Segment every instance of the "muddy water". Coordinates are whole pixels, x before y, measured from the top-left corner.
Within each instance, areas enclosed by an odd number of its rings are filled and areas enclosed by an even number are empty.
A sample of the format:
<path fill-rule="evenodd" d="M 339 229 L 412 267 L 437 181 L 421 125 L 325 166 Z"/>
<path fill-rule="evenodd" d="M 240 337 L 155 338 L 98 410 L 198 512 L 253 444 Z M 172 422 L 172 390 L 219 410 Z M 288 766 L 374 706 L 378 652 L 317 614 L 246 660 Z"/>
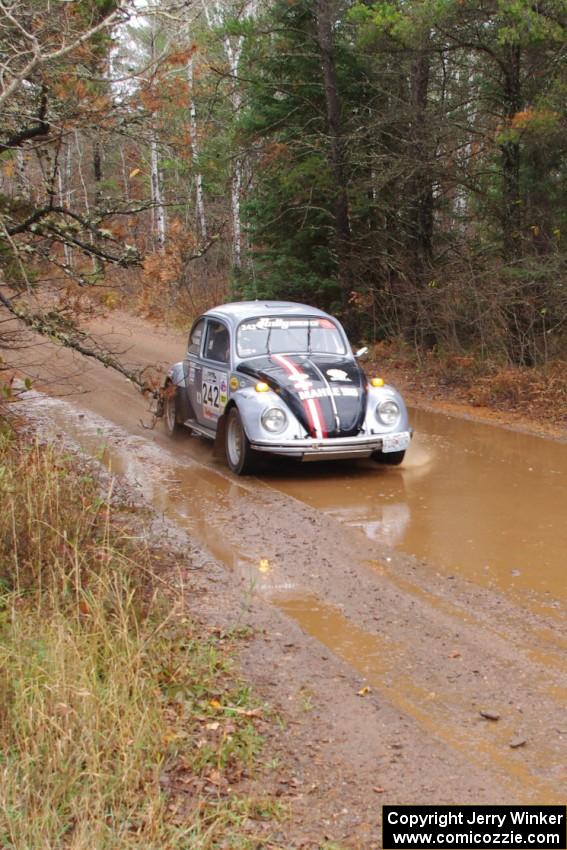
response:
<path fill-rule="evenodd" d="M 450 417 L 413 410 L 411 418 L 417 435 L 401 468 L 381 468 L 369 462 L 302 465 L 278 464 L 263 479 L 270 485 L 324 511 L 341 523 L 360 528 L 371 542 L 388 545 L 425 559 L 442 573 L 459 575 L 508 594 L 536 593 L 547 607 L 563 605 L 567 597 L 567 572 L 567 444 Z M 169 451 L 171 445 L 161 429 L 146 431 L 140 423 L 149 421 L 147 406 L 133 391 L 129 383 L 101 367 L 73 359 L 68 352 L 44 345 L 36 352 L 39 376 L 51 386 L 64 374 L 67 390 L 70 374 L 77 374 L 75 392 L 82 388 L 89 392 L 76 398 L 79 404 L 125 428 L 130 433 Z M 105 342 L 126 351 L 130 363 L 173 362 L 183 353 L 185 335 L 164 334 L 129 316 L 118 316 L 93 327 Z M 195 462 L 223 473 L 223 467 L 213 461 L 211 449 L 204 441 L 186 439 L 170 450 L 184 463 Z"/>
<path fill-rule="evenodd" d="M 509 742 L 517 736 L 516 721 L 511 717 L 496 724 L 484 724 L 480 717 L 471 715 L 468 695 L 449 686 L 442 692 L 433 691 L 420 684 L 411 668 L 404 664 L 404 648 L 381 636 L 369 633 L 347 619 L 339 608 L 327 604 L 315 597 L 288 595 L 276 599 L 277 606 L 301 625 L 303 629 L 360 673 L 367 684 L 359 690 L 362 699 L 375 688 L 400 710 L 416 719 L 421 727 L 481 766 L 490 765 L 498 771 L 504 785 L 521 789 L 523 802 L 563 803 L 564 796 L 556 778 L 565 779 L 563 756 L 544 744 L 531 748 L 528 760 L 522 751 L 510 751 Z"/>
<path fill-rule="evenodd" d="M 250 593 L 268 596 L 293 590 L 295 586 L 281 574 L 278 566 L 260 553 L 257 557 L 251 557 L 240 534 L 230 533 L 238 531 L 232 519 L 245 501 L 254 486 L 245 480 L 241 481 L 196 462 L 183 451 L 178 455 L 163 449 L 160 438 L 155 443 L 145 438 L 125 434 L 120 428 L 114 433 L 111 424 L 106 420 L 93 415 L 85 416 L 77 406 L 38 395 L 36 402 L 50 409 L 52 423 L 69 437 L 88 455 L 97 458 L 113 475 L 124 475 L 130 483 L 139 487 L 145 499 L 177 527 L 187 530 L 208 554 L 238 574 Z M 196 455 L 203 452 L 203 442 L 192 440 Z M 180 447 L 185 449 L 187 441 L 181 439 Z"/>
<path fill-rule="evenodd" d="M 443 572 L 454 573 L 508 593 L 532 591 L 548 606 L 558 606 L 567 600 L 567 444 L 455 418 L 414 410 L 411 419 L 417 434 L 401 468 L 384 468 L 372 464 L 312 466 L 290 471 L 279 465 L 268 478 L 272 486 L 336 517 L 337 521 L 361 528 L 369 539 L 428 560 Z"/>
<path fill-rule="evenodd" d="M 356 671 L 402 713 L 414 718 L 422 729 L 485 768 L 494 766 L 504 782 L 522 790 L 522 800 L 556 801 L 556 782 L 565 780 L 564 755 L 548 747 L 546 735 L 536 729 L 537 719 L 522 713 L 522 723 L 532 726 L 528 764 L 522 749 L 515 753 L 508 744 L 519 732 L 515 715 L 493 726 L 484 723 L 473 708 L 477 685 L 457 687 L 459 676 L 445 677 L 415 663 L 414 629 L 398 643 L 390 634 L 363 627 L 341 606 L 313 596 L 323 590 L 311 582 L 309 589 L 291 584 L 284 564 L 263 551 L 254 523 L 253 496 L 262 498 L 262 481 L 235 479 L 221 466 L 213 468 L 211 449 L 200 441 L 188 439 L 175 444 L 165 442 L 160 434 L 135 435 L 94 416 L 81 414 L 79 407 L 52 401 L 51 414 L 58 427 L 74 438 L 88 453 L 101 456 L 114 472 L 125 473 L 131 482 L 138 482 L 146 498 L 177 526 L 184 528 L 215 558 L 229 566 L 241 579 L 245 595 L 260 594 L 270 597 L 292 619 Z M 468 444 L 463 451 L 458 421 L 433 419 L 419 424 L 420 432 L 403 469 L 382 469 L 366 463 L 356 467 L 298 466 L 284 473 L 278 468 L 268 475 L 270 484 L 330 513 L 339 522 L 362 527 L 370 541 L 386 542 L 422 555 L 456 573 L 457 568 L 449 556 L 460 553 L 456 538 L 464 536 L 467 520 L 479 535 L 475 551 L 495 536 L 496 527 L 505 527 L 502 514 L 492 517 L 490 481 L 511 484 L 519 456 L 533 439 L 503 432 L 512 442 L 486 459 L 484 429 L 465 422 Z M 565 703 L 565 690 L 555 686 L 556 679 L 544 674 L 538 682 L 532 677 L 531 684 L 545 700 L 545 716 L 555 716 Z M 544 473 L 553 481 L 562 479 L 555 452 L 566 448 L 557 443 L 543 443 L 549 450 Z M 459 572 L 485 581 L 488 571 L 474 572 L 474 557 L 459 560 Z M 418 552 L 410 540 L 421 539 L 432 547 Z M 552 518 L 557 534 L 564 533 L 559 511 Z M 466 492 L 452 486 L 453 476 L 468 483 Z M 458 611 L 453 619 L 459 632 L 466 622 Z M 446 533 L 426 525 L 437 520 L 448 527 Z M 553 588 L 553 599 L 559 599 L 559 569 L 556 584 L 545 585 Z M 514 579 L 533 576 L 525 568 L 513 567 L 520 573 Z M 365 597 L 352 604 L 366 608 Z M 465 456 L 466 464 L 458 466 L 459 453 Z M 415 596 L 415 588 L 407 586 L 407 596 Z M 515 515 L 511 510 L 506 519 L 512 525 Z M 459 506 L 468 505 L 466 518 Z M 507 573 L 501 568 L 502 586 Z M 385 568 L 373 563 L 375 572 Z M 524 586 L 542 588 L 534 582 Z"/>

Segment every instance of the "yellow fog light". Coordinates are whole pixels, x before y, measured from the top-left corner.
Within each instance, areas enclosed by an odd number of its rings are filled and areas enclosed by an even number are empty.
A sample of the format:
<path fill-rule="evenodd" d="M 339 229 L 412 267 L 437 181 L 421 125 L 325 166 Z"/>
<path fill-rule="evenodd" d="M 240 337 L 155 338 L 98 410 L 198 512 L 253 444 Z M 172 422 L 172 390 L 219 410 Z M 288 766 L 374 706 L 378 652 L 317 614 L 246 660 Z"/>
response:
<path fill-rule="evenodd" d="M 270 388 L 268 384 L 264 382 L 258 382 L 255 386 L 255 390 L 260 393 L 267 392 L 271 389 Z"/>
<path fill-rule="evenodd" d="M 372 378 L 370 382 L 373 387 L 383 387 L 385 382 L 384 383 L 384 379 L 375 377 L 376 378 Z"/>

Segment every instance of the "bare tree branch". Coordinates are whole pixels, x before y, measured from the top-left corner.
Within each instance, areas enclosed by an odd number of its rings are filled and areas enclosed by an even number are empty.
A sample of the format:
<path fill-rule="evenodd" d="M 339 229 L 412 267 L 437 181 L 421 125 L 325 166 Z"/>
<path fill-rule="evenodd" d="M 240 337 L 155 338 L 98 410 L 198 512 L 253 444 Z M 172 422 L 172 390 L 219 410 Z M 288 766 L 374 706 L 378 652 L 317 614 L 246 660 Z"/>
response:
<path fill-rule="evenodd" d="M 105 349 L 92 337 L 72 324 L 58 313 L 54 311 L 46 313 L 36 312 L 15 304 L 13 299 L 6 296 L 0 290 L 0 304 L 4 306 L 12 316 L 21 322 L 28 328 L 43 336 L 102 364 L 105 368 L 109 368 L 121 374 L 125 377 L 145 395 L 157 399 L 161 397 L 161 391 L 144 378 L 145 369 L 134 371 L 124 366 L 116 357 L 114 353 Z"/>
<path fill-rule="evenodd" d="M 125 9 L 120 8 L 112 12 L 96 25 L 86 30 L 71 41 L 58 49 L 48 52 L 43 52 L 37 38 L 23 29 L 18 21 L 4 4 L 0 2 L 0 12 L 30 40 L 31 44 L 32 56 L 21 71 L 13 76 L 12 80 L 0 94 L 0 109 L 4 107 L 5 102 L 14 95 L 17 90 L 30 75 L 40 67 L 48 63 L 62 58 L 90 40 L 100 32 L 127 20 L 129 16 Z"/>

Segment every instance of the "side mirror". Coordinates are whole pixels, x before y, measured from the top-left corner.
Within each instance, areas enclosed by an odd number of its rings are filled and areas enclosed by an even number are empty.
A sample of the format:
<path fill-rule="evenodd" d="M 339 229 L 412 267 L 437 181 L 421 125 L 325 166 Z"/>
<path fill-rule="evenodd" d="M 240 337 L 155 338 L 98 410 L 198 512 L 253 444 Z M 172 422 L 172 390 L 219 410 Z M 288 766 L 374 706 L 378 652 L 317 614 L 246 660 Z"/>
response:
<path fill-rule="evenodd" d="M 356 351 L 355 353 L 354 351 L 354 356 L 357 360 L 358 359 L 362 357 L 366 354 L 367 354 L 369 350 L 367 346 L 364 346 Z"/>

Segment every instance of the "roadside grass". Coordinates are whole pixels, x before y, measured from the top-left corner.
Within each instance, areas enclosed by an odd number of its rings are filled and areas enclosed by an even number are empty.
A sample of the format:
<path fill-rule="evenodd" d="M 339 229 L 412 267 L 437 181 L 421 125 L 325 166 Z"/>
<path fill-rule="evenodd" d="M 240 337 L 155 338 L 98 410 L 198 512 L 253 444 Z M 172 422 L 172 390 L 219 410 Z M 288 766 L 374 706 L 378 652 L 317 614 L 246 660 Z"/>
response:
<path fill-rule="evenodd" d="M 174 591 L 152 568 L 151 554 L 114 516 L 111 495 L 100 497 L 100 482 L 71 455 L 24 439 L 5 428 L 0 434 L 0 847 L 4 850 L 52 850 L 116 850 L 126 848 L 197 850 L 271 848 L 270 828 L 287 814 L 276 799 L 236 794 L 234 786 L 254 773 L 263 743 L 258 728 L 263 711 L 231 669 L 231 642 L 198 628 L 183 613 L 179 588 Z"/>

